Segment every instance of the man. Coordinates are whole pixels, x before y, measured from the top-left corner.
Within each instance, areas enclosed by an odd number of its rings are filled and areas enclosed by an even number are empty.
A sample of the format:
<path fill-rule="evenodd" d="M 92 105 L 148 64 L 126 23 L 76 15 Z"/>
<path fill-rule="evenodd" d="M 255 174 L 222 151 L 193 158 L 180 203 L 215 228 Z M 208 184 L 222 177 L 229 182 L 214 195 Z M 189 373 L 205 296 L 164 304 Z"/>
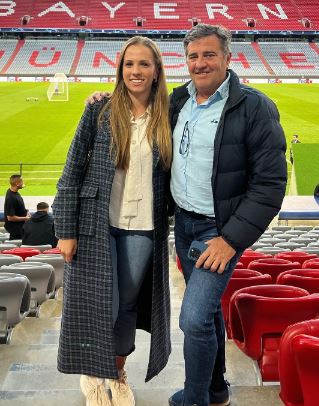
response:
<path fill-rule="evenodd" d="M 22 196 L 19 194 L 18 190 L 22 189 L 24 186 L 22 177 L 19 175 L 12 175 L 10 178 L 10 187 L 7 191 L 5 199 L 4 208 L 5 224 L 5 228 L 10 234 L 10 240 L 18 239 L 22 239 L 22 228 L 26 220 L 30 218 L 28 211 L 26 210 Z"/>
<path fill-rule="evenodd" d="M 301 143 L 299 139 L 299 136 L 296 134 L 294 134 L 292 140 L 291 139 L 291 144 L 296 144 Z M 290 148 L 290 160 L 291 164 L 293 164 L 294 158 L 293 159 L 293 154 L 292 145 Z"/>
<path fill-rule="evenodd" d="M 54 224 L 53 217 L 49 213 L 49 207 L 48 203 L 44 202 L 37 203 L 37 211 L 31 217 L 23 226 L 22 235 L 22 244 L 27 245 L 42 245 L 49 244 L 53 246 L 51 247 L 56 247 L 57 241 L 54 230 Z"/>
<path fill-rule="evenodd" d="M 225 371 L 225 344 L 224 327 L 220 301 L 236 263 L 242 252 L 256 241 L 279 210 L 285 193 L 286 182 L 285 137 L 279 122 L 279 115 L 275 104 L 262 93 L 254 89 L 241 85 L 236 74 L 228 68 L 231 57 L 230 47 L 231 33 L 223 27 L 200 24 L 191 29 L 184 39 L 186 59 L 191 81 L 173 91 L 170 111 L 173 136 L 173 160 L 171 172 L 171 191 L 176 205 L 175 214 L 175 243 L 187 287 L 183 299 L 180 317 L 180 327 L 184 333 L 185 380 L 184 389 L 174 394 L 169 400 L 169 406 L 187 406 L 230 405 L 228 386 L 223 375 Z M 195 263 L 187 257 L 192 240 L 206 241 L 207 248 Z"/>

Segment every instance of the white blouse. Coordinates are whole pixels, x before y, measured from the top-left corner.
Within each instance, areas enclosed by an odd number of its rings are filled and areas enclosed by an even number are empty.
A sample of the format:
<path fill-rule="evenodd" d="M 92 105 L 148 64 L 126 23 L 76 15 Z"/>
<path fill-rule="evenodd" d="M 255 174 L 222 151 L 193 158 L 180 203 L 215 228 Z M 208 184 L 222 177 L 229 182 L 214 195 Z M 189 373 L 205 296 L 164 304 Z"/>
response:
<path fill-rule="evenodd" d="M 154 228 L 153 219 L 153 198 L 152 175 L 152 168 L 153 162 L 152 149 L 146 137 L 146 131 L 150 116 L 150 111 L 148 108 L 141 116 L 136 119 L 131 114 L 131 132 L 130 155 L 130 162 L 128 170 L 116 169 L 111 192 L 109 216 L 110 218 L 110 225 L 121 229 L 134 230 L 151 230 Z"/>

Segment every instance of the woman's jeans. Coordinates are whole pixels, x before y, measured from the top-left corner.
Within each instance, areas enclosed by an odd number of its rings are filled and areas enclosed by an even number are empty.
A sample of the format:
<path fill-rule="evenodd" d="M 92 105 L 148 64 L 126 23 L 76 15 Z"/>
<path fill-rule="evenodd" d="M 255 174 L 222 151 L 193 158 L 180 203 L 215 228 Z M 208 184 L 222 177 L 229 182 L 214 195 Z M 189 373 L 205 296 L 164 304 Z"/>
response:
<path fill-rule="evenodd" d="M 135 348 L 135 342 L 137 311 L 137 303 L 138 297 L 146 272 L 152 264 L 153 252 L 153 231 L 136 231 L 119 229 L 114 227 L 110 227 L 111 252 L 113 271 L 113 309 L 114 331 L 116 354 L 119 356 L 126 356 L 133 352 Z"/>
<path fill-rule="evenodd" d="M 175 215 L 175 242 L 177 254 L 181 263 L 186 284 L 185 294 L 183 299 L 180 317 L 180 327 L 184 333 L 184 348 L 185 370 L 186 377 L 184 389 L 184 403 L 205 406 L 209 406 L 209 396 L 224 389 L 225 355 L 225 330 L 221 307 L 221 298 L 230 278 L 240 254 L 233 257 L 222 274 L 201 268 L 196 270 L 194 261 L 190 260 L 187 255 L 192 240 L 206 241 L 218 236 L 215 219 L 194 219 L 177 208 Z"/>

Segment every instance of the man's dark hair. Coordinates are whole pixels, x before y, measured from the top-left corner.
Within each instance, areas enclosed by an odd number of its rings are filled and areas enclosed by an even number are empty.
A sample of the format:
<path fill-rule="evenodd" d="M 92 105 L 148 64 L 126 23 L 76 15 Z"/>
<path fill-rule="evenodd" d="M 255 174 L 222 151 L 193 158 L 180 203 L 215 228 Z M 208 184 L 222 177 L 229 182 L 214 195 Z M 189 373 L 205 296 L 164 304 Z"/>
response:
<path fill-rule="evenodd" d="M 39 202 L 37 205 L 37 211 L 41 210 L 45 210 L 45 209 L 49 208 L 49 207 L 48 203 L 44 202 Z"/>
<path fill-rule="evenodd" d="M 19 174 L 13 174 L 12 176 L 11 174 L 10 181 L 9 179 L 11 185 L 14 185 L 17 181 L 21 179 L 21 175 Z"/>
<path fill-rule="evenodd" d="M 183 41 L 183 43 L 186 55 L 187 55 L 187 47 L 189 43 L 202 38 L 215 35 L 219 39 L 221 47 L 225 55 L 229 55 L 231 52 L 231 32 L 226 28 L 222 26 L 216 25 L 215 26 L 207 24 L 198 24 L 191 29 L 186 35 Z"/>

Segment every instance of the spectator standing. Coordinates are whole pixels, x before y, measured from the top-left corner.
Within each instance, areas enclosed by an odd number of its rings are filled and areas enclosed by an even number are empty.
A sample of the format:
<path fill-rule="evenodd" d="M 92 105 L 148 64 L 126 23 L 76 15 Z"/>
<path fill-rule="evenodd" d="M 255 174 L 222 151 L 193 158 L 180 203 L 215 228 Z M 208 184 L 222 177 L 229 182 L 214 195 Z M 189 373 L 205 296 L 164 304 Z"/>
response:
<path fill-rule="evenodd" d="M 117 78 L 114 93 L 109 99 L 87 106 L 73 140 L 62 176 L 58 183 L 58 192 L 53 205 L 56 234 L 59 239 L 58 246 L 66 261 L 63 311 L 58 356 L 58 368 L 60 372 L 81 374 L 80 386 L 87 399 L 87 406 L 135 406 L 135 400 L 124 370 L 126 359 L 134 350 L 136 328 L 141 328 L 151 333 L 150 353 L 146 381 L 157 375 L 166 365 L 171 348 L 170 339 L 170 307 L 168 269 L 168 224 L 166 192 L 169 188 L 169 170 L 171 159 L 171 134 L 168 116 L 168 96 L 160 51 L 154 42 L 145 37 L 133 37 L 125 43 L 118 61 Z M 104 378 L 108 379 L 112 397 L 105 391 Z"/>
<path fill-rule="evenodd" d="M 292 140 L 291 139 L 291 144 L 296 144 L 301 143 L 299 139 L 299 136 L 296 134 L 294 134 Z M 293 154 L 292 145 L 290 148 L 290 160 L 291 164 L 293 164 L 294 158 L 293 159 Z"/>
<path fill-rule="evenodd" d="M 54 230 L 54 225 L 53 216 L 49 214 L 49 207 L 48 203 L 44 202 L 37 203 L 37 211 L 31 217 L 23 226 L 22 235 L 22 244 L 27 245 L 42 245 L 49 244 L 53 247 L 56 247 L 57 241 Z"/>
<path fill-rule="evenodd" d="M 241 253 L 257 240 L 280 209 L 286 186 L 286 141 L 279 119 L 279 114 L 275 104 L 264 94 L 240 83 L 238 76 L 229 67 L 231 56 L 231 33 L 223 27 L 199 24 L 187 33 L 184 42 L 187 63 L 191 81 L 173 91 L 170 108 L 173 137 L 173 158 L 171 172 L 171 191 L 176 204 L 175 215 L 175 247 L 182 266 L 186 286 L 179 322 L 184 335 L 185 380 L 183 389 L 175 393 L 169 400 L 169 406 L 226 406 L 231 403 L 227 383 L 224 379 L 225 365 L 225 329 L 221 309 L 221 298 Z M 193 240 L 206 241 L 207 247 L 196 263 L 188 258 L 187 254 Z"/>
<path fill-rule="evenodd" d="M 5 224 L 5 228 L 10 234 L 10 240 L 22 238 L 22 229 L 24 224 L 30 217 L 30 215 L 25 207 L 24 201 L 22 197 L 18 191 L 24 187 L 22 176 L 15 174 L 10 177 L 10 187 L 6 193 L 4 207 Z"/>

